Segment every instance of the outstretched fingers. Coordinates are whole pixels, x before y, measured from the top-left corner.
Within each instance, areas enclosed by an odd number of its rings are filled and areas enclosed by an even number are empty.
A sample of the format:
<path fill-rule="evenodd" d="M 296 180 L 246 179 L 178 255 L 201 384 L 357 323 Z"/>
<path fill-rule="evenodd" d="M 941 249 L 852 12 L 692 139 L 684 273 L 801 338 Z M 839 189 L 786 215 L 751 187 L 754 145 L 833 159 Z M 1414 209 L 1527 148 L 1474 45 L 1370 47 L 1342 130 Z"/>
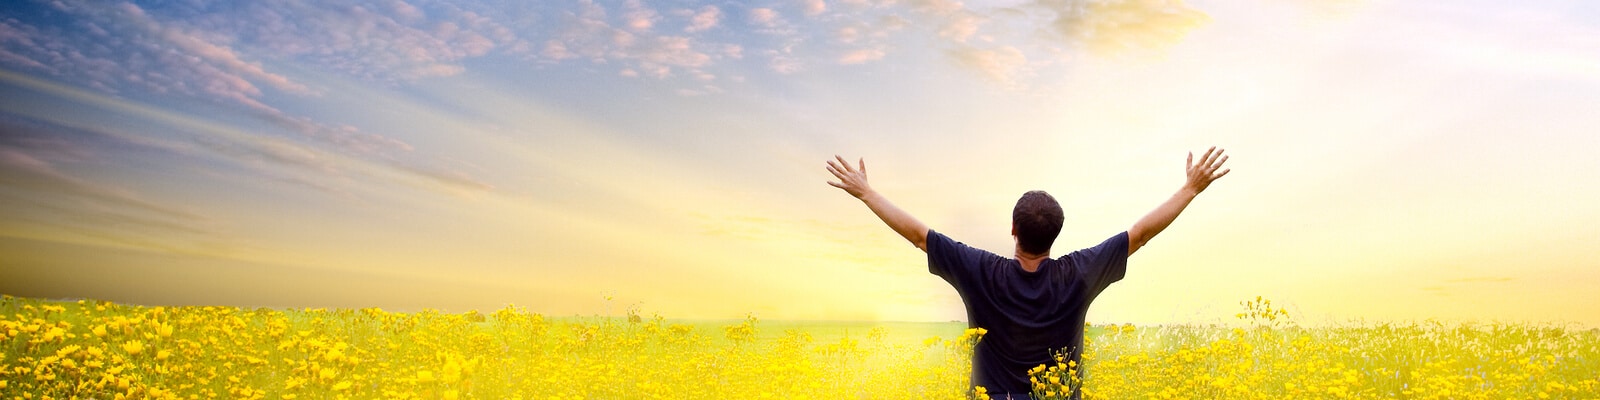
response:
<path fill-rule="evenodd" d="M 835 155 L 835 159 L 826 161 L 827 169 L 837 180 L 826 182 L 831 186 L 841 189 L 854 196 L 860 198 L 871 190 L 867 183 L 866 170 L 864 158 L 858 159 L 856 164 L 852 165 L 841 156 Z"/>
<path fill-rule="evenodd" d="M 1226 169 L 1222 168 L 1230 157 L 1224 154 L 1225 150 L 1218 149 L 1215 154 L 1215 158 L 1208 164 L 1207 164 L 1208 180 L 1215 180 L 1227 174 L 1232 169 Z M 1217 172 L 1220 168 L 1221 172 Z"/>
<path fill-rule="evenodd" d="M 840 156 L 836 155 L 836 159 L 841 170 L 848 173 L 854 173 L 856 172 L 847 161 Z M 832 164 L 831 160 L 829 164 Z"/>

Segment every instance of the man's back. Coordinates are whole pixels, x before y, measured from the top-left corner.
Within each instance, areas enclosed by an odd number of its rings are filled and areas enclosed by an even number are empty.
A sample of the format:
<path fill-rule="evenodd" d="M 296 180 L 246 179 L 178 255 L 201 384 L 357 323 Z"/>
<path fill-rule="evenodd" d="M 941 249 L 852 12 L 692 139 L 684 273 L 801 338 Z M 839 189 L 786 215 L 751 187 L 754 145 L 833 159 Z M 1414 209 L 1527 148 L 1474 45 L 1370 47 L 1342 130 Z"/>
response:
<path fill-rule="evenodd" d="M 966 308 L 969 326 L 986 328 L 987 333 L 973 351 L 973 384 L 985 387 L 989 393 L 1022 395 L 1031 391 L 1026 371 L 1040 364 L 1052 364 L 1052 356 L 1065 349 L 1073 360 L 1078 360 L 1081 355 L 1084 320 L 1089 304 L 1108 285 L 1122 278 L 1126 267 L 1128 241 L 1126 233 L 1119 233 L 1096 246 L 1073 252 L 1056 259 L 1044 259 L 1033 272 L 1024 270 L 1019 261 L 967 246 L 930 230 L 927 241 L 929 271 L 950 283 L 960 295 Z"/>

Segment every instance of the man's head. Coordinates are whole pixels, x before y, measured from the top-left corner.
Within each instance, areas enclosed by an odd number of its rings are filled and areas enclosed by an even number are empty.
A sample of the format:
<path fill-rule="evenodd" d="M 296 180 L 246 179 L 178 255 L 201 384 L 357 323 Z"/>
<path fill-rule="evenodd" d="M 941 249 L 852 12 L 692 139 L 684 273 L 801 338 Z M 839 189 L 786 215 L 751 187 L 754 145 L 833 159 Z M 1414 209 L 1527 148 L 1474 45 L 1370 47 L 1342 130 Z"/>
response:
<path fill-rule="evenodd" d="M 1045 192 L 1036 190 L 1025 193 L 1018 201 L 1013 211 L 1013 232 L 1016 237 L 1019 249 L 1023 252 L 1035 255 L 1047 255 L 1050 247 L 1059 234 L 1064 222 L 1063 210 L 1055 199 Z"/>

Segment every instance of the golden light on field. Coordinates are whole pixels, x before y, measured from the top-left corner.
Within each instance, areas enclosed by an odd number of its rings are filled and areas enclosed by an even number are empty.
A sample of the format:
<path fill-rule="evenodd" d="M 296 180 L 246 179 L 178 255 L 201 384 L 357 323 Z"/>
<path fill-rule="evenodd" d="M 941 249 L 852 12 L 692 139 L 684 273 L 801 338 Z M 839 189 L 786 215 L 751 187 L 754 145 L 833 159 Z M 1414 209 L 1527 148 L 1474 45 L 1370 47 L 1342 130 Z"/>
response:
<path fill-rule="evenodd" d="M 986 389 L 967 387 L 971 348 L 985 331 L 944 322 L 931 337 L 858 322 L 854 333 L 799 326 L 778 331 L 753 316 L 739 321 L 689 323 L 642 316 L 632 309 L 619 318 L 549 318 L 513 305 L 490 313 L 390 312 L 379 309 L 248 310 L 229 307 L 138 307 L 105 302 L 52 302 L 8 297 L 0 299 L 1 395 L 26 398 L 178 399 L 183 398 L 296 399 L 329 398 L 458 399 L 726 398 L 862 398 L 985 399 Z M 1595 373 L 1600 340 L 1595 332 L 1512 324 L 1477 325 L 1393 324 L 1316 329 L 1299 328 L 1281 308 L 1261 298 L 1243 302 L 1242 327 L 1099 325 L 1090 328 L 1083 365 L 1063 360 L 1031 371 L 1034 399 L 1062 399 L 1079 386 L 1087 399 L 1152 398 L 1421 398 L 1586 398 L 1600 391 Z"/>

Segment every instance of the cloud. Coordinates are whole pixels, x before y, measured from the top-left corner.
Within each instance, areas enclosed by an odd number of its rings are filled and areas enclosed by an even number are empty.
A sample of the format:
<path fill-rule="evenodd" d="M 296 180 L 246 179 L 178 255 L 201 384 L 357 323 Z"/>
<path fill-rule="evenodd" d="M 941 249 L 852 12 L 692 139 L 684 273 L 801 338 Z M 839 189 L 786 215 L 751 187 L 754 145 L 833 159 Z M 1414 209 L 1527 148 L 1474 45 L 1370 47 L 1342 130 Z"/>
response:
<path fill-rule="evenodd" d="M 162 23 L 205 33 L 219 41 L 245 44 L 256 53 L 294 62 L 314 65 L 369 80 L 393 83 L 433 77 L 441 73 L 460 70 L 460 62 L 469 58 L 482 56 L 497 50 L 526 49 L 532 47 L 516 36 L 513 30 L 485 14 L 493 11 L 463 9 L 455 3 L 427 3 L 421 8 L 398 0 L 377 0 L 334 3 L 299 0 L 265 0 L 234 5 L 226 3 L 174 3 L 161 5 Z"/>
<path fill-rule="evenodd" d="M 604 9 L 594 3 L 586 3 L 585 7 L 575 12 L 570 11 L 565 15 L 563 24 L 558 30 L 555 38 L 547 41 L 541 54 L 549 60 L 558 62 L 569 59 L 582 58 L 594 63 L 609 63 L 616 62 L 621 65 L 619 74 L 626 77 L 648 76 L 663 79 L 675 76 L 674 69 L 694 69 L 708 66 L 718 57 L 727 53 L 726 46 L 702 43 L 690 36 L 662 35 L 649 32 L 636 32 L 612 26 L 606 19 Z"/>
<path fill-rule="evenodd" d="M 435 165 L 427 165 L 414 162 L 391 161 L 389 165 L 418 177 L 456 189 L 468 192 L 484 192 L 493 190 L 494 186 L 457 169 L 448 168 Z"/>
<path fill-rule="evenodd" d="M 1020 74 L 1024 72 L 1028 58 L 1018 49 L 1011 46 L 1000 46 L 992 49 L 983 49 L 972 47 L 959 47 L 947 52 L 959 65 L 980 72 L 989 80 L 1007 86 L 1017 83 Z"/>
<path fill-rule="evenodd" d="M 166 218 L 197 220 L 202 218 L 190 212 L 160 204 L 142 198 L 128 190 L 112 186 L 107 186 L 72 176 L 58 170 L 52 163 L 28 154 L 25 150 L 12 147 L 0 147 L 0 185 L 15 187 L 31 192 L 56 194 L 118 209 L 131 209 L 159 215 Z"/>
<path fill-rule="evenodd" d="M 892 32 L 902 29 L 910 24 L 910 22 L 904 18 L 897 15 L 886 15 L 879 18 L 878 22 L 878 26 L 882 28 L 876 32 Z"/>
<path fill-rule="evenodd" d="M 744 47 L 736 44 L 725 44 L 721 46 L 721 54 L 725 57 L 735 59 L 739 59 L 743 57 Z"/>
<path fill-rule="evenodd" d="M 811 61 L 857 63 L 880 59 L 872 49 L 887 49 L 892 33 L 932 33 L 967 65 L 1008 65 L 1001 58 L 962 46 L 1008 44 L 1026 60 L 1063 46 L 1104 53 L 1169 46 L 1205 21 L 1205 16 L 1179 1 L 1127 0 L 1028 0 L 1006 7 L 972 8 L 957 0 L 800 0 L 784 5 L 739 6 L 700 4 L 659 12 L 643 0 L 608 2 L 581 0 L 559 3 L 465 3 L 392 0 L 346 0 L 333 3 L 308 0 L 265 0 L 235 4 L 222 2 L 167 2 L 144 5 L 65 0 L 52 3 L 33 3 L 52 17 L 53 25 L 15 18 L 0 20 L 0 65 L 48 74 L 111 93 L 145 92 L 220 100 L 240 106 L 273 123 L 322 140 L 353 145 L 350 151 L 406 151 L 403 143 L 287 115 L 262 100 L 278 93 L 313 97 L 318 90 L 273 69 L 272 65 L 302 65 L 391 85 L 465 73 L 467 60 L 499 54 L 546 65 L 580 62 L 603 66 L 625 76 L 684 77 L 687 69 L 710 70 L 720 60 L 778 51 L 763 60 L 772 71 L 795 74 Z M 724 21 L 730 12 L 745 23 L 733 28 L 780 38 L 718 42 L 709 32 L 727 27 Z M 1049 32 L 1058 42 L 1040 44 L 1036 31 Z M 801 25 L 784 17 L 790 13 L 811 17 Z M 974 68 L 990 77 L 1001 76 L 995 68 Z M 913 25 L 932 29 L 906 30 Z"/>
<path fill-rule="evenodd" d="M 965 9 L 965 5 L 959 1 L 945 0 L 910 0 L 908 2 L 915 11 L 926 12 L 943 15 L 957 12 Z"/>
<path fill-rule="evenodd" d="M 688 67 L 700 67 L 708 64 L 712 60 L 710 56 L 695 49 L 693 41 L 689 37 L 667 36 L 658 36 L 650 39 L 645 46 L 638 48 L 635 52 L 625 55 L 624 58 L 634 58 L 648 63 Z"/>
<path fill-rule="evenodd" d="M 689 23 L 684 30 L 691 33 L 704 31 L 716 27 L 720 22 L 722 15 L 721 10 L 715 6 L 707 5 L 702 7 L 691 15 Z"/>
<path fill-rule="evenodd" d="M 950 13 L 950 17 L 939 29 L 938 34 L 940 37 L 952 40 L 959 43 L 963 43 L 967 42 L 969 38 L 976 34 L 981 26 L 987 19 L 976 13 L 964 11 Z"/>
<path fill-rule="evenodd" d="M 768 68 L 779 74 L 792 74 L 804 70 L 798 59 L 790 56 L 778 54 L 769 56 Z"/>
<path fill-rule="evenodd" d="M 839 42 L 849 44 L 854 43 L 861 38 L 861 29 L 854 26 L 848 26 L 846 27 L 842 27 L 836 30 L 834 38 Z"/>
<path fill-rule="evenodd" d="M 12 65 L 66 79 L 84 82 L 86 86 L 113 93 L 142 89 L 154 92 L 205 97 L 229 102 L 260 110 L 271 109 L 255 99 L 262 94 L 257 82 L 291 93 L 306 94 L 309 89 L 282 76 L 264 71 L 260 65 L 243 60 L 232 49 L 204 41 L 196 33 L 158 23 L 137 6 L 127 2 L 111 5 L 54 3 L 55 8 L 49 12 L 65 14 L 72 23 L 68 26 L 37 26 L 11 18 L 4 21 L 5 59 Z"/>
<path fill-rule="evenodd" d="M 465 192 L 493 190 L 492 186 L 465 173 L 412 153 L 380 154 L 348 154 L 326 151 L 313 145 L 271 136 L 263 136 L 244 131 L 193 120 L 189 117 L 0 70 L 0 82 L 15 85 L 66 98 L 79 99 L 89 112 L 113 112 L 163 122 L 174 128 L 162 135 L 132 134 L 94 125 L 90 122 L 54 113 L 23 113 L 14 115 L 40 121 L 44 125 L 9 122 L 6 114 L 0 114 L 0 131 L 10 136 L 28 135 L 44 138 L 91 137 L 103 142 L 113 142 L 120 147 L 131 145 L 166 152 L 154 158 L 167 162 L 179 154 L 179 161 L 212 158 L 204 164 L 210 169 L 213 160 L 249 169 L 269 179 L 302 185 L 347 198 L 355 197 L 349 192 L 330 183 L 347 182 L 354 178 L 378 178 L 393 179 L 406 183 L 417 183 L 406 178 L 419 178 L 424 181 L 445 184 L 451 195 Z M 30 155 L 52 155 L 43 161 L 65 160 L 61 152 L 43 152 L 51 147 L 32 146 L 26 148 Z M 419 185 L 423 189 L 437 189 L 437 186 Z M 9 141 L 0 140 L 0 149 Z"/>
<path fill-rule="evenodd" d="M 748 13 L 748 21 L 752 24 L 764 27 L 772 28 L 777 26 L 780 21 L 780 16 L 776 11 L 770 8 L 753 8 Z"/>
<path fill-rule="evenodd" d="M 827 4 L 822 0 L 802 0 L 802 7 L 804 15 L 811 16 L 817 16 L 827 11 Z"/>
<path fill-rule="evenodd" d="M 629 0 L 624 3 L 625 15 L 625 26 L 629 29 L 636 32 L 642 32 L 650 30 L 654 25 L 659 16 L 655 11 L 645 6 L 638 0 Z"/>
<path fill-rule="evenodd" d="M 227 232 L 218 229 L 216 221 L 179 204 L 149 198 L 121 184 L 119 179 L 106 179 L 90 172 L 117 163 L 116 159 L 130 142 L 96 132 L 65 129 L 0 115 L 0 220 L 8 221 L 0 230 L 0 235 L 32 237 L 42 234 L 53 239 L 70 238 L 112 242 L 173 252 L 190 251 L 198 245 L 217 249 L 216 240 L 227 238 Z"/>
<path fill-rule="evenodd" d="M 1096 54 L 1113 54 L 1133 50 L 1164 49 L 1179 42 L 1190 32 L 1209 21 L 1208 15 L 1180 1 L 1112 0 L 1086 2 L 1077 0 L 1037 0 L 1030 6 L 1039 7 L 1054 13 L 1054 17 L 1047 26 L 1059 37 Z"/>
<path fill-rule="evenodd" d="M 410 146 L 397 140 L 347 127 L 322 124 L 303 117 L 288 114 L 260 100 L 265 94 L 263 87 L 294 95 L 315 95 L 314 90 L 283 75 L 268 71 L 258 62 L 249 60 L 233 45 L 235 32 L 207 30 L 204 23 L 190 23 L 183 20 L 162 20 L 133 3 L 92 3 L 56 2 L 42 12 L 58 14 L 69 22 L 58 25 L 36 26 L 11 18 L 0 22 L 0 37 L 7 45 L 0 61 L 23 69 L 42 73 L 108 93 L 140 92 L 163 96 L 215 101 L 240 107 L 243 112 L 293 132 L 331 144 L 351 153 L 378 153 L 410 150 Z M 432 67 L 410 72 L 426 75 L 450 74 L 459 71 Z M 460 30 L 441 24 L 442 35 L 453 35 Z M 470 40 L 459 44 L 473 52 Z"/>
<path fill-rule="evenodd" d="M 544 49 L 541 54 L 546 57 L 558 61 L 577 57 L 577 55 L 569 51 L 565 43 L 557 39 L 552 39 L 547 41 L 546 41 Z"/>
<path fill-rule="evenodd" d="M 865 63 L 882 59 L 886 54 L 882 48 L 869 48 L 867 49 L 859 49 L 848 52 L 842 55 L 838 60 L 839 64 L 849 65 Z"/>

